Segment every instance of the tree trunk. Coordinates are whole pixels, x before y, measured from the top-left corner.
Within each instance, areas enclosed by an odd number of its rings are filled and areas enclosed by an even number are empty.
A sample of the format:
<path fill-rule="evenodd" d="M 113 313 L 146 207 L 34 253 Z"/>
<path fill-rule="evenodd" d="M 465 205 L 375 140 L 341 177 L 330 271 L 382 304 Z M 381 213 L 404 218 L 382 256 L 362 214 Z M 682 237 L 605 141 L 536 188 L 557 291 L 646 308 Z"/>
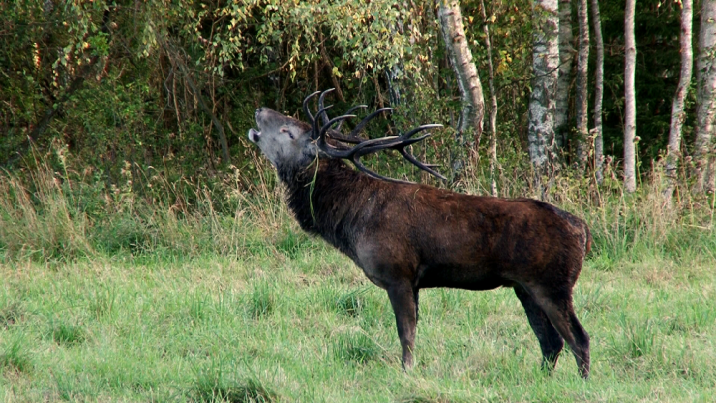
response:
<path fill-rule="evenodd" d="M 595 98 L 594 103 L 594 148 L 595 176 L 597 183 L 601 185 L 603 181 L 603 162 L 604 158 L 603 153 L 602 116 L 603 84 L 604 72 L 604 49 L 598 0 L 591 0 L 592 17 L 596 51 L 595 82 L 594 94 Z"/>
<path fill-rule="evenodd" d="M 579 41 L 579 53 L 577 65 L 576 117 L 577 143 L 577 163 L 579 168 L 582 169 L 586 166 L 589 148 L 588 135 L 588 77 L 589 33 L 587 0 L 578 0 Z"/>
<path fill-rule="evenodd" d="M 403 91 L 401 82 L 403 74 L 403 64 L 401 59 L 391 67 L 385 69 L 384 74 L 385 74 L 388 88 L 389 98 L 391 107 L 396 108 L 403 103 Z M 402 19 L 398 19 L 395 24 L 391 29 L 392 36 L 401 35 L 403 34 L 404 27 Z M 408 111 L 403 111 L 404 113 Z"/>
<path fill-rule="evenodd" d="M 701 15 L 701 23 L 699 43 L 699 55 L 697 62 L 698 85 L 697 90 L 697 122 L 695 148 L 695 170 L 696 182 L 694 190 L 697 194 L 704 191 L 710 192 L 714 190 L 714 138 L 716 110 L 716 1 L 710 0 L 702 0 Z"/>
<path fill-rule="evenodd" d="M 342 90 L 340 86 L 340 82 L 333 72 L 334 65 L 329 56 L 325 48 L 325 40 L 321 31 L 319 29 L 318 31 L 320 46 L 319 48 L 324 67 L 325 66 L 332 81 L 333 87 L 335 88 L 336 94 L 338 98 L 341 102 L 345 102 L 345 99 Z"/>
<path fill-rule="evenodd" d="M 490 186 L 492 196 L 497 198 L 498 194 L 495 176 L 496 176 L 497 160 L 497 136 L 496 129 L 497 107 L 497 99 L 494 86 L 494 73 L 492 59 L 492 52 L 491 41 L 488 22 L 485 9 L 484 0 L 481 0 L 481 8 L 483 20 L 483 29 L 485 34 L 486 40 L 485 39 L 488 55 L 489 81 L 490 97 L 491 103 L 489 124 L 491 133 L 489 150 L 490 164 L 489 166 L 491 182 Z"/>
<path fill-rule="evenodd" d="M 572 76 L 571 76 L 575 52 L 573 46 L 571 0 L 559 0 L 559 70 L 557 82 L 556 103 L 554 122 L 555 142 L 556 146 L 561 149 L 566 146 L 569 132 L 568 116 L 569 106 L 569 95 Z"/>
<path fill-rule="evenodd" d="M 551 174 L 553 157 L 555 97 L 556 84 L 559 64 L 557 0 L 533 0 L 533 18 L 534 22 L 533 43 L 533 68 L 532 89 L 529 106 L 528 141 L 528 150 L 531 162 L 535 171 L 535 185 L 544 197 L 545 190 L 541 182 L 541 175 Z"/>
<path fill-rule="evenodd" d="M 681 27 L 680 47 L 681 59 L 681 69 L 679 85 L 675 94 L 672 106 L 672 111 L 668 150 L 666 161 L 666 171 L 667 185 L 663 195 L 670 201 L 675 186 L 677 165 L 679 161 L 682 130 L 682 126 L 685 120 L 686 115 L 684 111 L 684 101 L 687 95 L 692 77 L 693 58 L 692 45 L 692 21 L 693 17 L 692 0 L 682 0 Z"/>
<path fill-rule="evenodd" d="M 456 76 L 462 98 L 462 109 L 458 129 L 459 136 L 463 136 L 470 131 L 474 130 L 475 147 L 479 146 L 480 138 L 483 130 L 484 108 L 484 98 L 482 86 L 465 36 L 459 1 L 441 0 L 439 4 L 438 15 L 444 42 L 449 53 L 452 66 Z"/>
<path fill-rule="evenodd" d="M 625 17 L 625 112 L 624 135 L 624 182 L 625 190 L 630 193 L 634 192 L 636 188 L 635 157 L 636 110 L 635 93 L 635 80 L 636 46 L 634 32 L 634 22 L 635 4 L 636 0 L 626 0 Z"/>

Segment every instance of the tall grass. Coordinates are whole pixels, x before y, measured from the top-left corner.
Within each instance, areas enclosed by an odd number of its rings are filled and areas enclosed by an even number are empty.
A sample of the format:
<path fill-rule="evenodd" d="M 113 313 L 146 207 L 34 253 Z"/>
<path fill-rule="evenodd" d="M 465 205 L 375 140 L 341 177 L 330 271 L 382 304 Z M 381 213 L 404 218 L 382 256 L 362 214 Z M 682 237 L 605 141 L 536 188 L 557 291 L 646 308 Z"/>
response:
<path fill-rule="evenodd" d="M 9 258 L 22 259 L 26 258 L 33 259 L 72 258 L 93 254 L 93 249 L 88 239 L 88 229 L 91 224 L 86 215 L 76 210 L 72 204 L 71 197 L 66 193 L 60 180 L 46 164 L 42 164 L 35 170 L 29 173 L 27 181 L 23 181 L 18 176 L 7 173 L 0 174 L 0 246 Z"/>
<path fill-rule="evenodd" d="M 74 260 L 78 258 L 119 254 L 141 255 L 165 253 L 189 257 L 212 253 L 239 256 L 261 253 L 280 254 L 289 259 L 295 258 L 299 251 L 309 245 L 308 236 L 296 228 L 282 200 L 280 187 L 267 178 L 275 173 L 257 160 L 258 181 L 248 190 L 242 183 L 246 183 L 237 169 L 218 184 L 180 178 L 170 183 L 159 173 L 153 171 L 149 174 L 127 164 L 123 172 L 124 182 L 107 186 L 95 176 L 82 174 L 67 166 L 64 157 L 54 168 L 47 158 L 35 157 L 34 169 L 18 173 L 0 172 L 0 259 L 20 261 L 27 259 L 40 262 Z M 680 187 L 677 196 L 669 203 L 663 194 L 663 171 L 656 167 L 636 194 L 624 194 L 608 166 L 606 184 L 598 189 L 580 175 L 572 176 L 568 170 L 551 182 L 550 200 L 582 217 L 588 222 L 594 238 L 594 257 L 599 268 L 612 270 L 616 261 L 624 262 L 645 257 L 679 259 L 699 255 L 713 259 L 716 242 L 714 231 L 714 196 L 695 197 Z M 511 197 L 537 196 L 530 184 L 528 168 L 517 165 L 503 170 L 500 194 Z M 487 187 L 481 163 L 468 166 L 462 179 L 453 185 L 472 194 L 485 194 Z M 527 168 L 524 174 L 508 176 L 503 173 Z M 62 150 L 56 152 L 61 158 Z"/>
<path fill-rule="evenodd" d="M 18 261 L 29 260 L 42 262 L 75 260 L 79 258 L 120 254 L 143 255 L 154 253 L 171 253 L 189 257 L 209 253 L 240 255 L 257 252 L 253 245 L 263 245 L 267 233 L 273 239 L 276 249 L 290 256 L 300 247 L 305 235 L 289 231 L 286 208 L 280 201 L 279 189 L 270 189 L 263 181 L 251 191 L 202 182 L 191 182 L 183 178 L 169 184 L 160 174 L 149 176 L 140 171 L 133 175 L 128 163 L 123 171 L 124 182 L 105 187 L 103 182 L 94 177 L 84 177 L 64 165 L 60 170 L 53 169 L 47 159 L 36 158 L 34 170 L 18 173 L 0 172 L 0 259 Z"/>
<path fill-rule="evenodd" d="M 93 174 L 78 173 L 70 166 L 37 158 L 33 171 L 0 174 L 0 399 L 7 401 L 189 401 L 200 402 L 355 401 L 454 402 L 497 401 L 712 401 L 714 397 L 716 316 L 713 265 L 716 242 L 713 225 L 713 198 L 682 193 L 668 205 L 661 194 L 659 169 L 655 169 L 636 195 L 624 195 L 614 181 L 596 189 L 585 180 L 566 172 L 552 183 L 552 201 L 586 219 L 594 236 L 594 245 L 575 291 L 575 307 L 592 340 L 592 379 L 584 383 L 578 376 L 572 357 L 565 351 L 552 378 L 541 372 L 539 345 L 514 294 L 508 289 L 481 293 L 458 290 L 423 290 L 413 372 L 401 372 L 400 346 L 389 301 L 347 258 L 301 231 L 290 216 L 268 169 L 260 164 L 260 177 L 250 185 L 235 171 L 218 183 L 180 178 L 170 182 L 159 173 L 126 166 L 123 182 L 106 185 Z M 534 195 L 526 178 L 504 168 L 500 192 L 504 196 Z M 484 195 L 478 164 L 457 183 L 459 190 Z"/>

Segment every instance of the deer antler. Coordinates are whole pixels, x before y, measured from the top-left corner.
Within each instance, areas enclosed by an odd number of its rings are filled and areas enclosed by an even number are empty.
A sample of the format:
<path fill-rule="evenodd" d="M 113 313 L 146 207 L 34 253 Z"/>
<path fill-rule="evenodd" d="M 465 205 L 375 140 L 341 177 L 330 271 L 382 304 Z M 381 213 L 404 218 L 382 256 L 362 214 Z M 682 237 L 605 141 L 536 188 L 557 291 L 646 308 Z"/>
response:
<path fill-rule="evenodd" d="M 366 140 L 357 136 L 373 118 L 382 112 L 392 111 L 392 108 L 381 108 L 366 116 L 346 137 L 339 131 L 343 122 L 357 116 L 349 113 L 368 106 L 360 105 L 351 108 L 343 115 L 330 119 L 326 111 L 333 106 L 324 106 L 324 97 L 334 89 L 330 89 L 322 92 L 315 92 L 306 97 L 303 103 L 303 108 L 312 125 L 312 136 L 321 152 L 332 158 L 348 159 L 360 170 L 373 177 L 389 181 L 404 183 L 404 181 L 386 177 L 378 174 L 369 169 L 360 161 L 360 157 L 369 154 L 388 149 L 398 150 L 402 156 L 411 163 L 421 169 L 443 180 L 448 180 L 433 168 L 438 165 L 424 163 L 419 161 L 405 149 L 405 147 L 423 140 L 432 135 L 429 133 L 413 138 L 414 135 L 422 131 L 443 126 L 439 124 L 422 125 L 400 136 L 389 136 Z M 356 145 L 345 149 L 337 148 L 326 141 L 326 135 L 336 140 L 347 143 Z M 311 113 L 308 107 L 308 101 L 319 93 L 318 108 L 315 118 Z M 320 117 L 322 124 L 320 128 L 317 121 Z M 338 123 L 335 129 L 331 128 Z"/>

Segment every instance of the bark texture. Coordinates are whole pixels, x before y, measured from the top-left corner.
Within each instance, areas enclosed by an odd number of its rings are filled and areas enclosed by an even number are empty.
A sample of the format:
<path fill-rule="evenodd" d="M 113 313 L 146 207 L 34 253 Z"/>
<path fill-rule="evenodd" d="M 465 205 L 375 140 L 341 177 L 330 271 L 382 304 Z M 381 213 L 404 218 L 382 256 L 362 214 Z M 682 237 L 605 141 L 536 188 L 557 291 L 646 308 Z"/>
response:
<path fill-rule="evenodd" d="M 569 130 L 568 118 L 569 112 L 569 99 L 573 65 L 575 53 L 573 45 L 572 18 L 571 0 L 559 0 L 559 70 L 557 82 L 556 105 L 554 121 L 555 141 L 557 147 L 561 148 L 566 146 Z"/>
<path fill-rule="evenodd" d="M 576 116 L 577 146 L 577 165 L 582 169 L 586 166 L 589 150 L 588 127 L 588 67 L 589 45 L 588 5 L 586 0 L 578 0 L 579 45 L 579 52 L 577 64 Z"/>
<path fill-rule="evenodd" d="M 490 187 L 492 196 L 497 198 L 498 194 L 496 181 L 497 155 L 497 135 L 496 130 L 497 108 L 497 99 L 494 86 L 494 72 L 492 58 L 492 51 L 490 34 L 484 1 L 485 0 L 481 0 L 481 5 L 482 17 L 484 22 L 483 28 L 485 35 L 485 39 L 488 55 L 489 80 L 490 98 L 490 110 L 489 125 L 491 134 L 489 150 L 490 166 L 489 164 L 491 182 Z"/>
<path fill-rule="evenodd" d="M 714 138 L 716 111 L 716 0 L 701 0 L 701 23 L 699 43 L 699 55 L 697 61 L 698 84 L 697 91 L 697 135 L 695 144 L 696 182 L 694 190 L 698 193 L 705 191 L 713 191 L 715 186 L 714 181 L 714 150 Z"/>
<path fill-rule="evenodd" d="M 553 159 L 552 154 L 554 138 L 554 116 L 556 101 L 555 96 L 559 62 L 557 0 L 533 0 L 533 9 L 534 30 L 533 35 L 533 68 L 532 91 L 529 104 L 528 142 L 528 150 L 536 175 L 536 185 L 541 188 L 541 176 L 551 172 Z"/>
<path fill-rule="evenodd" d="M 672 106 L 672 111 L 666 168 L 667 185 L 663 195 L 669 200 L 672 196 L 675 184 L 677 167 L 680 157 L 680 149 L 682 133 L 682 128 L 686 115 L 684 111 L 684 101 L 688 93 L 689 86 L 692 78 L 693 61 L 692 42 L 692 27 L 693 9 L 692 0 L 682 0 L 681 27 L 680 43 L 681 63 L 680 81 L 675 94 Z"/>
<path fill-rule="evenodd" d="M 635 84 L 636 46 L 634 31 L 634 22 L 635 4 L 636 0 L 627 0 L 625 11 L 625 112 L 624 135 L 624 185 L 627 192 L 631 193 L 636 190 L 635 149 L 636 119 Z"/>
<path fill-rule="evenodd" d="M 443 39 L 450 56 L 451 64 L 456 76 L 462 98 L 462 108 L 458 131 L 462 136 L 474 129 L 475 147 L 478 147 L 483 128 L 484 110 L 485 110 L 483 90 L 465 35 L 459 1 L 440 0 L 438 12 Z"/>
<path fill-rule="evenodd" d="M 594 126 L 593 130 L 594 142 L 595 177 L 598 184 L 603 183 L 603 162 L 604 158 L 603 151 L 602 114 L 603 89 L 604 73 L 604 46 L 601 27 L 601 21 L 598 0 L 591 0 L 592 19 L 595 43 L 596 56 L 595 65 L 594 110 Z"/>

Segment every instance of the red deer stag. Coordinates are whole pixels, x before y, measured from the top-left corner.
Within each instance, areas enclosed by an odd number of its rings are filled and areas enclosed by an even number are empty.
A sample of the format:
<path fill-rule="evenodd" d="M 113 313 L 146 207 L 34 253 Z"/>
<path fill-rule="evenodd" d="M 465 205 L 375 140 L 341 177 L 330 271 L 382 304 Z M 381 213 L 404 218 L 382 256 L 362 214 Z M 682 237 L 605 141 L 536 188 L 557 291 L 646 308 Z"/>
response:
<path fill-rule="evenodd" d="M 309 124 L 266 108 L 257 109 L 254 116 L 259 130 L 250 129 L 248 136 L 274 165 L 287 191 L 287 203 L 303 229 L 320 236 L 354 261 L 374 284 L 386 290 L 395 313 L 404 368 L 412 368 L 414 343 L 418 316 L 418 295 L 421 288 L 446 287 L 473 290 L 487 290 L 499 287 L 512 287 L 523 306 L 530 324 L 539 341 L 543 356 L 542 367 L 552 371 L 566 340 L 574 354 L 581 376 L 587 378 L 589 371 L 589 338 L 574 312 L 572 292 L 592 241 L 587 225 L 580 219 L 547 203 L 526 199 L 513 200 L 465 195 L 421 184 L 408 183 L 384 177 L 366 168 L 359 160 L 361 156 L 387 149 L 397 150 L 411 163 L 432 174 L 441 177 L 432 167 L 417 160 L 404 148 L 430 135 L 413 136 L 418 133 L 441 125 L 423 125 L 402 135 L 367 140 L 357 137 L 367 123 L 386 108 L 378 110 L 367 116 L 347 136 L 340 132 L 341 122 L 356 116 L 348 114 L 329 119 L 323 101 L 327 91 L 319 96 L 318 109 L 315 118 L 308 107 L 308 101 L 318 93 L 311 94 L 302 102 Z M 359 170 L 348 167 L 341 159 L 350 160 Z"/>

